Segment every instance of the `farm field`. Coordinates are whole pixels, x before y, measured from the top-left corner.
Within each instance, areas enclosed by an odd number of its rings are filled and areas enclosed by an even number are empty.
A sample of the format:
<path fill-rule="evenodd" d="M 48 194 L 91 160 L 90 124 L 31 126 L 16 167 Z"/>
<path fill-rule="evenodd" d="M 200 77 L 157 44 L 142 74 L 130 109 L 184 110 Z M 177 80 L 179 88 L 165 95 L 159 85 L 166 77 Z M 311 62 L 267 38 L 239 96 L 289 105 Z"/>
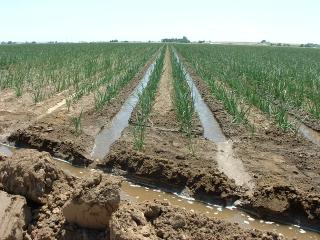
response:
<path fill-rule="evenodd" d="M 48 44 L 0 46 L 0 142 L 7 145 L 0 145 L 0 190 L 24 196 L 31 207 L 29 226 L 23 232 L 31 239 L 83 239 L 84 232 L 91 239 L 233 239 L 320 239 L 320 110 L 320 51 L 316 49 L 283 48 L 255 46 L 231 46 L 196 44 L 124 43 L 85 43 L 79 44 Z M 97 212 L 85 204 L 97 207 Z M 142 199 L 158 201 L 146 203 Z M 143 186 L 147 191 L 138 190 Z"/>

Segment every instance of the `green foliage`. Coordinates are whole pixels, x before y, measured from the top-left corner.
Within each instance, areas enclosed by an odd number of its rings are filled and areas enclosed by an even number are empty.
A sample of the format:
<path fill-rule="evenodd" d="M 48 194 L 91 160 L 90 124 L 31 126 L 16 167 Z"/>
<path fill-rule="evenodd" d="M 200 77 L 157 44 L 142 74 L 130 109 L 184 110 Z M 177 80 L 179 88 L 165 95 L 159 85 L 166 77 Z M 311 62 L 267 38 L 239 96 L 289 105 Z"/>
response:
<path fill-rule="evenodd" d="M 158 86 L 158 84 L 162 74 L 164 61 L 165 51 L 163 48 L 159 57 L 156 61 L 154 69 L 150 77 L 148 84 L 143 91 L 139 96 L 139 101 L 136 108 L 136 125 L 134 129 L 134 147 L 138 150 L 142 150 L 145 140 L 145 131 L 149 115 L 151 111 L 155 97 Z"/>
<path fill-rule="evenodd" d="M 83 114 L 83 110 L 82 109 L 79 115 L 80 116 L 75 117 L 71 117 L 73 118 L 71 119 L 75 129 L 75 133 L 78 135 L 82 132 L 82 128 L 81 119 Z"/>
<path fill-rule="evenodd" d="M 14 89 L 18 97 L 26 92 L 30 92 L 33 96 L 34 102 L 38 102 L 43 100 L 65 90 L 69 89 L 75 102 L 83 96 L 93 92 L 98 96 L 100 92 L 106 91 L 105 96 L 102 100 L 97 97 L 96 102 L 97 109 L 100 109 L 118 93 L 121 88 L 127 84 L 159 48 L 161 44 L 147 44 L 139 43 L 135 44 L 127 43 L 91 43 L 71 44 L 30 44 L 8 45 L 0 45 L 0 89 Z M 111 89 L 115 91 L 107 92 Z"/>
<path fill-rule="evenodd" d="M 180 130 L 185 133 L 189 140 L 189 146 L 192 151 L 192 139 L 193 135 L 192 132 L 194 128 L 193 120 L 194 112 L 194 106 L 192 94 L 190 89 L 187 83 L 186 77 L 182 67 L 175 57 L 173 53 L 171 54 L 172 70 L 173 81 L 174 93 L 174 102 L 176 113 L 177 118 L 180 124 Z"/>
<path fill-rule="evenodd" d="M 212 93 L 216 96 L 223 102 L 230 113 L 234 116 L 235 120 L 240 121 L 244 120 L 243 114 L 247 111 L 233 105 L 239 105 L 238 102 L 244 100 L 260 109 L 275 119 L 280 127 L 286 130 L 290 127 L 287 123 L 287 111 L 292 110 L 305 111 L 309 112 L 311 116 L 320 119 L 320 51 L 316 49 L 306 49 L 289 47 L 285 48 L 254 46 L 235 46 L 213 45 L 202 44 L 204 45 L 176 45 L 177 50 L 183 55 L 196 71 L 207 83 L 211 87 Z"/>

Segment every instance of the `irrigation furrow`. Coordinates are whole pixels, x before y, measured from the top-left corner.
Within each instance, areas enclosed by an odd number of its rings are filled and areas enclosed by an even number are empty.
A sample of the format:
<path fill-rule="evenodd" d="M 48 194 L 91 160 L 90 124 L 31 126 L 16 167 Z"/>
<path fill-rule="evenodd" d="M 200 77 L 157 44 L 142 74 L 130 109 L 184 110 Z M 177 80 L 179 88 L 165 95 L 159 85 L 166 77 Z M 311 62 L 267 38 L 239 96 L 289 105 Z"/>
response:
<path fill-rule="evenodd" d="M 129 97 L 125 102 L 119 111 L 112 120 L 110 126 L 104 129 L 96 136 L 94 146 L 91 155 L 94 159 L 102 159 L 106 156 L 109 151 L 110 147 L 115 141 L 121 137 L 122 132 L 129 124 L 129 120 L 134 109 L 139 100 L 139 96 L 147 86 L 151 76 L 155 68 L 156 60 L 149 66 L 146 72 L 139 84 L 138 84 Z M 159 55 L 157 58 L 160 58 L 160 53 Z"/>
<path fill-rule="evenodd" d="M 218 147 L 216 158 L 219 168 L 223 172 L 230 178 L 235 180 L 236 184 L 241 186 L 245 186 L 249 188 L 250 192 L 252 192 L 254 185 L 250 176 L 245 169 L 241 160 L 235 158 L 233 153 L 232 146 L 232 142 L 227 139 L 223 133 L 218 123 L 213 114 L 202 98 L 199 91 L 195 85 L 193 80 L 191 76 L 187 71 L 180 59 L 176 51 L 174 50 L 174 55 L 176 59 L 181 65 L 184 71 L 186 78 L 188 84 L 192 92 L 194 103 L 195 109 L 197 112 L 204 130 L 204 137 L 211 141 L 213 141 Z"/>

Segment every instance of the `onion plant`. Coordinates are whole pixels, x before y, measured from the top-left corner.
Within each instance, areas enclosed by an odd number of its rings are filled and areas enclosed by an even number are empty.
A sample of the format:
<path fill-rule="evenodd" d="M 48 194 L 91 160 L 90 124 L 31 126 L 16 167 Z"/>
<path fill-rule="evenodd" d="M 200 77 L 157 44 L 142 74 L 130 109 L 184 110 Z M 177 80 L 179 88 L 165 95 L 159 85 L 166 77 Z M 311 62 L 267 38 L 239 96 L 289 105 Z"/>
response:
<path fill-rule="evenodd" d="M 285 47 L 287 48 L 252 46 L 239 46 L 207 45 L 176 45 L 177 50 L 192 66 L 200 76 L 210 85 L 214 85 L 214 82 L 223 82 L 235 97 L 236 102 L 243 99 L 247 102 L 257 107 L 277 121 L 279 126 L 285 130 L 289 128 L 285 122 L 287 118 L 288 112 L 305 112 L 309 118 L 320 119 L 320 99 L 319 95 L 320 83 L 320 51 L 317 49 L 308 49 Z"/>
<path fill-rule="evenodd" d="M 171 54 L 172 70 L 173 84 L 174 92 L 173 97 L 176 114 L 178 120 L 180 124 L 180 130 L 185 133 L 189 140 L 189 148 L 193 151 L 192 145 L 192 141 L 193 135 L 192 133 L 194 128 L 193 120 L 194 116 L 194 106 L 192 93 L 187 83 L 186 77 L 182 67 L 175 57 L 173 53 Z"/>
<path fill-rule="evenodd" d="M 156 61 L 154 68 L 147 86 L 144 89 L 140 95 L 139 93 L 139 100 L 136 109 L 136 114 L 135 118 L 136 120 L 136 124 L 133 131 L 134 139 L 134 148 L 138 150 L 142 150 L 145 143 L 145 131 L 149 115 L 151 111 L 157 90 L 159 81 L 161 77 L 163 70 L 165 51 L 163 48 L 160 54 Z"/>
<path fill-rule="evenodd" d="M 83 113 L 83 111 L 82 109 L 79 115 L 80 116 L 72 117 L 71 119 L 75 129 L 75 132 L 78 136 L 82 131 L 82 126 L 81 121 Z"/>
<path fill-rule="evenodd" d="M 65 90 L 70 90 L 74 103 L 85 95 L 99 91 L 109 91 L 108 87 L 112 81 L 117 92 L 135 76 L 135 75 L 156 52 L 161 45 L 159 44 L 149 44 L 139 43 L 135 44 L 127 43 L 116 44 L 100 43 L 83 43 L 79 44 L 71 43 L 65 44 L 28 44 L 6 45 L 0 45 L 0 91 L 4 89 L 13 89 L 18 97 L 27 92 L 32 93 L 34 102 L 42 101 L 42 100 Z M 105 101 L 96 105 L 103 105 Z"/>

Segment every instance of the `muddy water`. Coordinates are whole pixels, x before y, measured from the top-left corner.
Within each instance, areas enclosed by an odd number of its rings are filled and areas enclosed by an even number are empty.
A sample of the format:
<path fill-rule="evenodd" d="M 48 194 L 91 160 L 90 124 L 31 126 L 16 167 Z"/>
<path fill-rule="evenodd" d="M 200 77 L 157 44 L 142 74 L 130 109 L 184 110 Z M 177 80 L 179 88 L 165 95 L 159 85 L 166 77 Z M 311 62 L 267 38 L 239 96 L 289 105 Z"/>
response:
<path fill-rule="evenodd" d="M 117 140 L 121 137 L 122 132 L 129 124 L 129 120 L 131 116 L 133 110 L 139 99 L 139 96 L 148 83 L 155 66 L 155 62 L 150 65 L 141 81 L 140 82 L 129 97 L 122 106 L 120 110 L 117 114 L 112 120 L 111 125 L 107 127 L 99 133 L 95 139 L 94 147 L 92 151 L 91 156 L 96 159 L 103 159 L 109 151 L 111 145 Z"/>
<path fill-rule="evenodd" d="M 223 207 L 218 205 L 203 203 L 195 200 L 195 199 L 182 196 L 177 193 L 171 193 L 161 189 L 151 186 L 142 186 L 128 181 L 124 181 L 121 190 L 121 199 L 136 202 L 150 201 L 157 200 L 166 201 L 175 206 L 181 207 L 192 212 L 203 213 L 210 217 L 214 217 L 218 219 L 239 224 L 242 228 L 253 229 L 253 228 L 265 231 L 270 231 L 280 233 L 289 238 L 306 239 L 320 240 L 320 234 L 304 229 L 297 225 L 290 225 L 280 224 L 273 222 L 255 218 L 241 211 L 234 206 Z M 91 172 L 99 172 L 99 170 L 87 168 L 82 168 L 76 167 L 65 161 L 59 159 L 55 159 L 57 164 L 65 173 L 82 178 L 88 177 Z M 7 145 L 0 144 L 0 155 L 11 156 L 15 150 L 14 148 Z"/>
<path fill-rule="evenodd" d="M 10 146 L 4 144 L 0 144 L 0 156 L 2 155 L 6 156 L 10 156 L 8 157 L 12 156 L 13 152 L 11 151 Z"/>
<path fill-rule="evenodd" d="M 291 115 L 291 117 L 289 114 L 289 121 L 293 123 L 296 127 L 297 125 L 298 132 L 304 136 L 307 139 L 313 143 L 320 146 L 320 132 L 312 129 L 301 122 L 298 122 L 296 118 L 295 117 Z"/>
<path fill-rule="evenodd" d="M 241 160 L 234 158 L 233 153 L 232 142 L 227 140 L 221 129 L 219 124 L 215 118 L 213 114 L 207 105 L 202 98 L 200 93 L 196 86 L 195 87 L 194 81 L 181 62 L 176 52 L 173 52 L 178 62 L 180 62 L 186 77 L 187 82 L 192 92 L 194 103 L 195 109 L 199 117 L 204 130 L 204 137 L 213 142 L 217 145 L 218 149 L 216 159 L 220 171 L 224 172 L 229 178 L 234 179 L 237 185 L 245 186 L 249 188 L 250 192 L 252 192 L 254 185 L 252 181 L 251 176 L 246 172 Z"/>
<path fill-rule="evenodd" d="M 186 77 L 187 82 L 191 90 L 192 95 L 194 103 L 195 110 L 196 110 L 204 130 L 204 137 L 216 143 L 221 142 L 226 142 L 227 140 L 221 129 L 219 124 L 210 110 L 203 100 L 199 91 L 194 84 L 194 83 L 190 75 L 181 63 L 184 72 Z M 180 63 L 180 60 L 176 52 L 174 50 L 174 54 L 178 62 Z"/>

